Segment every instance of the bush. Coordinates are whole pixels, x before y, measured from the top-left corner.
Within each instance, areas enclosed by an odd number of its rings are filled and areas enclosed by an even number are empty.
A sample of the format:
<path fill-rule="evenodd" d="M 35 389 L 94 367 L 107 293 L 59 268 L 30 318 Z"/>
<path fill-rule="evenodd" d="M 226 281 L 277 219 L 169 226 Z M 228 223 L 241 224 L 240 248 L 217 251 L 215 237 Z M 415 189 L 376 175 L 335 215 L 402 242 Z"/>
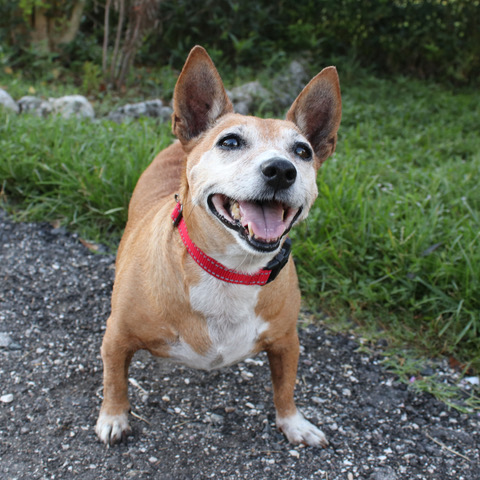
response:
<path fill-rule="evenodd" d="M 345 56 L 356 59 L 364 66 L 373 67 L 380 73 L 407 73 L 423 78 L 432 78 L 463 84 L 477 84 L 480 75 L 480 0 L 336 0 L 285 0 L 275 3 L 268 0 L 206 0 L 199 2 L 188 0 L 162 0 L 158 15 L 159 28 L 145 37 L 137 62 L 149 65 L 171 65 L 180 69 L 190 48 L 197 43 L 205 46 L 219 66 L 270 66 L 275 68 L 289 56 L 310 54 L 314 69 Z M 55 59 L 63 65 L 74 66 L 89 61 L 98 63 L 103 39 L 103 24 L 104 10 L 95 2 L 88 0 L 77 39 L 69 45 L 61 46 Z M 28 26 L 18 11 L 18 2 L 3 2 L 0 6 L 0 40 L 3 45 L 13 46 L 17 51 L 14 57 L 17 65 L 30 66 L 32 54 L 28 49 Z"/>
<path fill-rule="evenodd" d="M 480 39 L 479 0 L 364 0 L 340 0 L 333 2 L 326 0 L 285 0 L 277 4 L 264 0 L 241 2 L 233 0 L 206 0 L 200 5 L 189 0 L 163 0 L 160 9 L 161 31 L 147 39 L 142 52 L 144 61 L 169 63 L 180 68 L 189 50 L 196 43 L 206 46 L 215 59 L 229 64 L 266 65 L 286 54 L 308 51 L 323 64 L 338 56 L 357 57 L 364 66 L 372 66 L 382 73 L 408 73 L 424 78 L 435 78 L 462 83 L 478 83 L 480 71 Z"/>

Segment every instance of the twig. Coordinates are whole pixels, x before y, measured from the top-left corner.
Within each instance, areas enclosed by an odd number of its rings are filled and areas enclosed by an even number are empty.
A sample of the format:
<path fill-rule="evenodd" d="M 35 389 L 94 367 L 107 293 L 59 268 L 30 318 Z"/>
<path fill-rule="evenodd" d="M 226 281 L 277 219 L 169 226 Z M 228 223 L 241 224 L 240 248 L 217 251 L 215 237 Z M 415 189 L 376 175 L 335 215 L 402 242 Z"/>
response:
<path fill-rule="evenodd" d="M 172 429 L 177 428 L 186 424 L 192 423 L 192 421 L 188 420 L 190 421 L 185 421 L 174 425 L 171 427 Z"/>
<path fill-rule="evenodd" d="M 437 440 L 432 437 L 427 433 L 425 433 L 426 436 L 435 443 L 445 449 L 451 453 L 460 457 L 470 462 L 472 462 L 472 460 L 466 456 L 452 449 L 443 443 Z"/>
<path fill-rule="evenodd" d="M 109 24 L 110 14 L 111 0 L 106 1 L 105 9 L 104 32 L 103 50 L 102 67 L 102 72 L 106 78 L 107 68 L 108 45 L 109 31 Z"/>
<path fill-rule="evenodd" d="M 113 53 L 110 68 L 110 83 L 114 84 L 113 83 L 116 76 L 117 66 L 117 60 L 123 28 L 124 23 L 125 11 L 125 0 L 120 0 L 119 10 L 119 16 L 115 41 Z"/>
<path fill-rule="evenodd" d="M 131 377 L 128 379 L 130 384 L 137 388 L 143 393 L 148 395 L 148 391 L 143 388 L 134 378 Z"/>
<path fill-rule="evenodd" d="M 132 416 L 144 422 L 150 426 L 151 426 L 151 424 L 148 420 L 136 413 L 132 410 L 131 409 L 130 413 Z"/>

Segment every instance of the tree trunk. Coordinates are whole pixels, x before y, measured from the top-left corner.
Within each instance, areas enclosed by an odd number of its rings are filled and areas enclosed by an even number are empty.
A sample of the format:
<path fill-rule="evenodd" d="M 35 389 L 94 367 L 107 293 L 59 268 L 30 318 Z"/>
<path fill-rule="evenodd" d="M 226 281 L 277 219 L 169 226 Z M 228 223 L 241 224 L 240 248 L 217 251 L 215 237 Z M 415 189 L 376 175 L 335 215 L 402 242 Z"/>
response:
<path fill-rule="evenodd" d="M 50 31 L 49 30 L 53 50 L 55 50 L 62 44 L 66 44 L 72 42 L 78 32 L 83 12 L 87 0 L 76 0 L 69 19 L 65 22 L 61 20 L 63 28 L 58 31 L 58 25 L 54 24 L 59 20 L 52 19 Z"/>
<path fill-rule="evenodd" d="M 57 51 L 60 45 L 66 43 L 73 41 L 79 29 L 86 0 L 76 0 L 71 11 L 70 17 L 66 19 L 66 12 L 61 16 L 51 17 L 47 16 L 47 8 L 35 7 L 32 14 L 32 20 L 30 38 L 32 46 L 39 52 L 46 53 Z"/>
<path fill-rule="evenodd" d="M 42 53 L 46 53 L 50 52 L 50 46 L 48 30 L 48 20 L 45 14 L 45 9 L 41 8 L 35 8 L 32 14 L 32 29 L 30 35 L 32 45 L 37 51 Z"/>

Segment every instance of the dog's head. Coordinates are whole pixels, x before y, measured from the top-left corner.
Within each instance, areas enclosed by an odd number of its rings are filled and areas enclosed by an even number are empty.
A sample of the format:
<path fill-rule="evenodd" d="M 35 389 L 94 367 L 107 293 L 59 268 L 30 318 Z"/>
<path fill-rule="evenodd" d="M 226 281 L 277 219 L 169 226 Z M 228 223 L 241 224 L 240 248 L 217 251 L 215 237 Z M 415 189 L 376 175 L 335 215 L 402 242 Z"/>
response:
<path fill-rule="evenodd" d="M 335 67 L 328 67 L 311 80 L 291 106 L 285 120 L 263 119 L 235 114 L 214 64 L 204 49 L 197 46 L 191 51 L 176 85 L 174 97 L 173 130 L 188 154 L 186 177 L 190 199 L 193 206 L 202 208 L 210 218 L 232 235 L 244 251 L 255 254 L 279 251 L 286 235 L 293 225 L 305 218 L 317 195 L 316 173 L 321 163 L 334 152 L 341 115 L 341 101 L 338 77 Z"/>

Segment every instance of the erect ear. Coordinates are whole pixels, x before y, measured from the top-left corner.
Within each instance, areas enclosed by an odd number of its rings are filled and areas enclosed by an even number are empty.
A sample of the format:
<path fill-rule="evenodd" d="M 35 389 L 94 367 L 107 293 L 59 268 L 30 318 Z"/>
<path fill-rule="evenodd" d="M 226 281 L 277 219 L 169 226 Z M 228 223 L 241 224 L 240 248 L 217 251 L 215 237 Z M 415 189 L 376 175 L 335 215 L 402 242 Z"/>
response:
<path fill-rule="evenodd" d="M 221 79 L 211 59 L 203 47 L 195 46 L 191 51 L 176 84 L 174 95 L 174 111 L 172 115 L 172 126 L 173 132 L 184 145 L 209 128 L 218 118 L 225 114 L 233 111 L 233 107 L 226 93 Z"/>
<path fill-rule="evenodd" d="M 317 157 L 317 168 L 334 152 L 337 138 L 337 132 L 341 119 L 341 96 L 338 75 L 335 67 L 327 67 L 314 77 L 303 90 L 294 102 L 287 113 L 287 120 L 294 122 L 311 144 Z"/>

